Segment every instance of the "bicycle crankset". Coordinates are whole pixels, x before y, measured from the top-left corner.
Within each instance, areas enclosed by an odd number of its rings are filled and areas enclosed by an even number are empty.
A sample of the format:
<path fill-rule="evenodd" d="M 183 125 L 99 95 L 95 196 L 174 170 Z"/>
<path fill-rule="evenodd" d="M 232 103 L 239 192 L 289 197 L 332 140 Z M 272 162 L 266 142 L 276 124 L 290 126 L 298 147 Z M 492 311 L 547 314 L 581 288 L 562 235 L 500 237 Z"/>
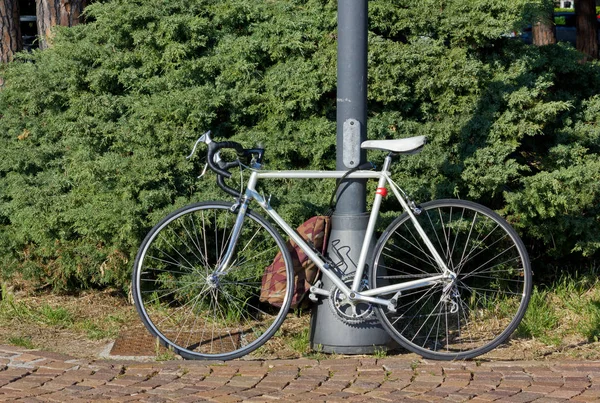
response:
<path fill-rule="evenodd" d="M 330 309 L 334 312 L 335 316 L 343 322 L 350 325 L 354 325 L 365 322 L 376 320 L 375 313 L 372 305 L 368 303 L 356 301 L 349 301 L 347 297 L 334 285 L 330 291 L 330 296 L 328 299 Z M 342 281 L 350 287 L 354 278 L 353 274 L 342 276 Z M 362 291 L 368 288 L 368 281 L 364 278 L 361 282 L 358 292 Z"/>

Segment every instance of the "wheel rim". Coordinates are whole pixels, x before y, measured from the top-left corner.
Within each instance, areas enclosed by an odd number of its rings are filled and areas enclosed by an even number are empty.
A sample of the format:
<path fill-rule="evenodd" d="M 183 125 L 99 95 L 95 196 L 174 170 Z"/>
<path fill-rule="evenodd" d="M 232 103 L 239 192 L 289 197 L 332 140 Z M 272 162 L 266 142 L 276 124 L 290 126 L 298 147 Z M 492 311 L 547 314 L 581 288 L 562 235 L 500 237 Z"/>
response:
<path fill-rule="evenodd" d="M 270 304 L 261 297 L 262 279 L 266 267 L 271 264 L 284 242 L 277 239 L 271 227 L 265 225 L 252 213 L 247 214 L 230 268 L 223 274 L 216 273 L 216 269 L 224 258 L 237 214 L 232 213 L 229 205 L 209 205 L 181 211 L 157 226 L 144 244 L 136 263 L 135 290 L 138 309 L 146 326 L 165 344 L 186 358 L 232 359 L 248 353 L 262 345 L 278 328 L 285 315 L 284 309 L 289 298 L 289 286 L 287 274 L 280 279 L 279 291 L 284 297 L 282 306 L 278 307 Z"/>
<path fill-rule="evenodd" d="M 400 344 L 422 355 L 437 358 L 471 358 L 492 349 L 510 335 L 524 314 L 529 297 L 530 273 L 527 255 L 518 236 L 495 213 L 468 203 L 451 202 L 443 203 L 438 202 L 423 206 L 423 211 L 417 218 L 450 270 L 456 273 L 456 278 L 429 287 L 405 291 L 398 300 L 397 313 L 390 313 L 381 307 L 378 312 L 384 323 Z M 375 275 L 372 280 L 375 287 L 423 278 L 441 272 L 427 248 L 406 216 L 398 220 L 390 236 L 378 246 L 378 257 L 374 265 Z"/>

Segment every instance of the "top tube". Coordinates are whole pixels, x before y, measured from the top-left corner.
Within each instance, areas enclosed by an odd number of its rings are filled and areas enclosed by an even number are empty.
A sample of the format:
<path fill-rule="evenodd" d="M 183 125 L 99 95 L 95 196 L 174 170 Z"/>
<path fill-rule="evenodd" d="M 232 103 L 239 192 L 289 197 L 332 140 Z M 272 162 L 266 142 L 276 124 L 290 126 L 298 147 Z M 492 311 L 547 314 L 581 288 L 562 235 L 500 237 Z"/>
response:
<path fill-rule="evenodd" d="M 286 170 L 284 171 L 256 171 L 257 178 L 266 179 L 284 178 L 295 179 L 334 179 L 343 177 L 348 171 L 322 171 L 300 170 Z M 380 171 L 356 171 L 345 176 L 350 179 L 377 179 L 383 177 L 387 173 Z"/>

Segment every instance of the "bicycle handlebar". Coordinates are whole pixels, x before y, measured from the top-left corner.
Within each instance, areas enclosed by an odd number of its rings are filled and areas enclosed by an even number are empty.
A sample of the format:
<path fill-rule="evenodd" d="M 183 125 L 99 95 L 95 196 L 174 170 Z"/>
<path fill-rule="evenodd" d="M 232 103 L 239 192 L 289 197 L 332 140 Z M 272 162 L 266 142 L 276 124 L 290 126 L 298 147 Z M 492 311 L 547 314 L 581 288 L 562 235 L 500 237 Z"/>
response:
<path fill-rule="evenodd" d="M 250 160 L 255 155 L 257 156 L 256 161 L 261 164 L 264 153 L 264 149 L 260 148 L 246 149 L 239 143 L 232 141 L 215 142 L 210 137 L 210 131 L 201 136 L 197 141 L 192 152 L 188 158 L 192 156 L 198 143 L 202 142 L 206 143 L 208 147 L 207 162 L 208 167 L 217 174 L 217 183 L 220 188 L 227 193 L 237 198 L 241 196 L 240 190 L 229 187 L 224 180 L 225 178 L 229 179 L 233 175 L 227 170 L 241 166 L 240 159 L 228 162 L 220 159 L 219 151 L 223 149 L 234 149 L 239 157 L 246 157 Z"/>
<path fill-rule="evenodd" d="M 217 185 L 225 192 L 233 197 L 237 198 L 241 197 L 241 189 L 235 189 L 227 185 L 224 180 L 224 176 L 217 173 Z M 223 169 L 222 171 L 229 173 L 231 177 L 231 174 L 226 170 L 236 167 L 240 166 L 240 160 L 229 162 L 221 162 L 220 165 L 222 165 Z"/>
<path fill-rule="evenodd" d="M 238 156 L 242 157 L 247 155 L 246 151 L 242 145 L 236 142 L 231 141 L 219 142 L 214 142 L 214 141 L 208 144 L 208 151 L 207 162 L 209 167 L 220 176 L 227 178 L 231 178 L 232 174 L 226 170 L 235 166 L 239 166 L 239 161 L 235 161 L 235 165 L 229 166 L 232 163 L 215 163 L 214 158 L 215 154 L 222 149 L 228 148 L 229 149 L 233 149 L 237 152 Z"/>

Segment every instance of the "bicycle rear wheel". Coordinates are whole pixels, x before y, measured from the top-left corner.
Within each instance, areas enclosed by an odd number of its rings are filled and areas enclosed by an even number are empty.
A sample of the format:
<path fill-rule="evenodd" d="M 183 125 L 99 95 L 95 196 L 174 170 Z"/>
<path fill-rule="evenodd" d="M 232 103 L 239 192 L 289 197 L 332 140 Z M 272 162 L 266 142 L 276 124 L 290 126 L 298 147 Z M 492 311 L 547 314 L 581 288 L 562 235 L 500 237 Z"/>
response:
<path fill-rule="evenodd" d="M 227 360 L 246 355 L 262 345 L 275 333 L 283 321 L 290 307 L 293 278 L 291 259 L 282 238 L 265 219 L 249 210 L 246 214 L 231 264 L 223 274 L 216 273 L 230 242 L 232 230 L 238 213 L 232 212 L 232 203 L 207 202 L 187 206 L 172 213 L 153 228 L 142 243 L 134 264 L 133 279 L 133 295 L 136 308 L 145 326 L 162 344 L 185 358 Z M 271 287 L 276 284 L 281 297 L 281 306 L 270 305 L 264 298 L 271 290 L 263 290 L 263 277 L 266 267 L 272 264 L 277 255 L 283 257 L 286 269 L 268 283 Z"/>
<path fill-rule="evenodd" d="M 507 339 L 518 325 L 526 311 L 531 291 L 531 272 L 529 258 L 522 241 L 512 227 L 501 217 L 491 210 L 475 203 L 459 200 L 438 200 L 421 205 L 422 211 L 416 218 L 450 270 L 456 274 L 456 279 L 403 292 L 398 299 L 396 313 L 391 313 L 384 307 L 377 307 L 376 312 L 384 327 L 400 345 L 427 358 L 444 360 L 469 359 L 489 351 Z M 376 245 L 370 274 L 371 288 L 400 283 L 432 276 L 442 272 L 414 226 L 408 214 L 404 213 L 387 228 Z"/>

